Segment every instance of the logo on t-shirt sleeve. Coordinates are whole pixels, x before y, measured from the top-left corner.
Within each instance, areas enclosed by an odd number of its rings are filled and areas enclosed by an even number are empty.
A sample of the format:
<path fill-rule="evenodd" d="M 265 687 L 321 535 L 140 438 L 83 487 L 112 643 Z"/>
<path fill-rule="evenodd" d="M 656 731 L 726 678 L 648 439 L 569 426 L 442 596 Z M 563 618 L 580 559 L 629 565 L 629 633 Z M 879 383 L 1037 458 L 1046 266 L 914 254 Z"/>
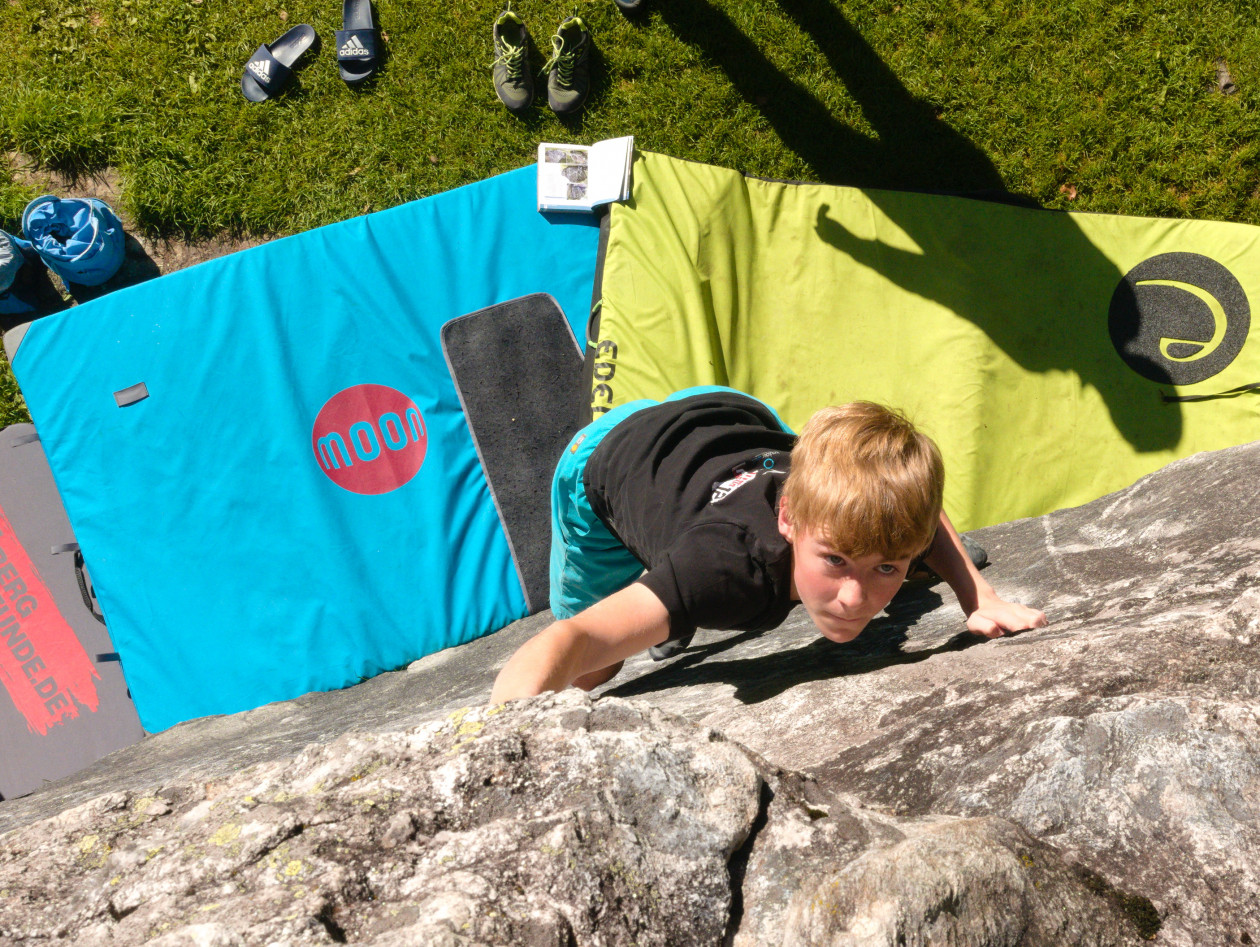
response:
<path fill-rule="evenodd" d="M 754 479 L 757 475 L 757 471 L 743 471 L 732 478 L 715 484 L 712 495 L 711 503 L 716 503 L 724 499 L 740 487 Z"/>
<path fill-rule="evenodd" d="M 711 504 L 720 502 L 744 485 L 755 479 L 759 474 L 775 471 L 776 457 L 782 452 L 774 451 L 767 451 L 758 454 L 749 460 L 741 463 L 732 469 L 733 476 L 726 480 L 714 483 Z"/>

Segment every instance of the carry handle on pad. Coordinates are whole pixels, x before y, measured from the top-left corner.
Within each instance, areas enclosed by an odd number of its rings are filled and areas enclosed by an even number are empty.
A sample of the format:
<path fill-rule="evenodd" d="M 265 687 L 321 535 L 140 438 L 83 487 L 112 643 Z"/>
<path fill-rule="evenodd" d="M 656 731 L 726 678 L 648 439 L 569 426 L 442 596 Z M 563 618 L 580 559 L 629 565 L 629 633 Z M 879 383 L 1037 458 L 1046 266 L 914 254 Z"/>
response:
<path fill-rule="evenodd" d="M 77 543 L 66 543 L 51 547 L 51 555 L 59 555 L 68 552 L 74 552 L 74 565 L 76 580 L 85 607 L 94 618 L 102 624 L 106 624 L 103 614 L 96 599 L 86 567 L 84 558 Z"/>

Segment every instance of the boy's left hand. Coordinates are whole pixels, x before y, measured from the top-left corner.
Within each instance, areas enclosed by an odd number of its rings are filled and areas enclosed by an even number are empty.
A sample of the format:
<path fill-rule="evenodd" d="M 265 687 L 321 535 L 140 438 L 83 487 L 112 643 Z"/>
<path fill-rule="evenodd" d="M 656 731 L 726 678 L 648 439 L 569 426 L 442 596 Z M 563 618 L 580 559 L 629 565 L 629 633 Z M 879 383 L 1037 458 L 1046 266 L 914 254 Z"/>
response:
<path fill-rule="evenodd" d="M 967 617 L 966 626 L 973 633 L 990 638 L 1002 637 L 1005 633 L 1047 626 L 1048 621 L 1042 611 L 1022 605 L 995 598 L 980 606 Z"/>

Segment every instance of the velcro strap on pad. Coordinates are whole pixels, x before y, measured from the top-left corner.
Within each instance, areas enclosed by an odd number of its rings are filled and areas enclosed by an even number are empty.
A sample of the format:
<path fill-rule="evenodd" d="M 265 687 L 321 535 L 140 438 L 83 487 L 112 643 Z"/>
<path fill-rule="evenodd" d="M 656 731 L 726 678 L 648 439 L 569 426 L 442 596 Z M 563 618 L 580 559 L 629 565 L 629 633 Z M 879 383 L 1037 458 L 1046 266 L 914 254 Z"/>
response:
<path fill-rule="evenodd" d="M 265 45 L 260 45 L 247 64 L 246 68 L 250 76 L 267 92 L 270 93 L 281 90 L 287 82 L 291 74 L 291 69 L 275 58 Z"/>
<path fill-rule="evenodd" d="M 347 62 L 362 62 L 375 59 L 377 51 L 377 38 L 375 29 L 355 29 L 351 30 L 338 30 L 335 34 L 335 41 L 338 52 L 338 61 Z"/>

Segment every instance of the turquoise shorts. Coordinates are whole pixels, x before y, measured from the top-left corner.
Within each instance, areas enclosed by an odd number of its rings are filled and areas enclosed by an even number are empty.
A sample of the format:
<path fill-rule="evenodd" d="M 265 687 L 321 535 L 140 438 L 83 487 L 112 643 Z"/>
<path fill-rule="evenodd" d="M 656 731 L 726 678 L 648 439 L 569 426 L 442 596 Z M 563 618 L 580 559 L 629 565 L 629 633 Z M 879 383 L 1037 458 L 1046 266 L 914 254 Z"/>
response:
<path fill-rule="evenodd" d="M 550 606 L 557 619 L 571 618 L 588 607 L 629 585 L 643 573 L 645 567 L 609 530 L 593 511 L 586 494 L 583 482 L 584 469 L 594 450 L 614 426 L 637 411 L 662 403 L 649 399 L 640 399 L 620 406 L 602 415 L 578 432 L 563 453 L 554 474 L 551 494 L 552 528 L 550 559 Z M 715 392 L 731 393 L 752 397 L 734 389 L 718 386 L 698 386 L 672 393 L 664 401 L 673 401 L 699 394 Z M 767 404 L 784 430 L 790 430 Z"/>

